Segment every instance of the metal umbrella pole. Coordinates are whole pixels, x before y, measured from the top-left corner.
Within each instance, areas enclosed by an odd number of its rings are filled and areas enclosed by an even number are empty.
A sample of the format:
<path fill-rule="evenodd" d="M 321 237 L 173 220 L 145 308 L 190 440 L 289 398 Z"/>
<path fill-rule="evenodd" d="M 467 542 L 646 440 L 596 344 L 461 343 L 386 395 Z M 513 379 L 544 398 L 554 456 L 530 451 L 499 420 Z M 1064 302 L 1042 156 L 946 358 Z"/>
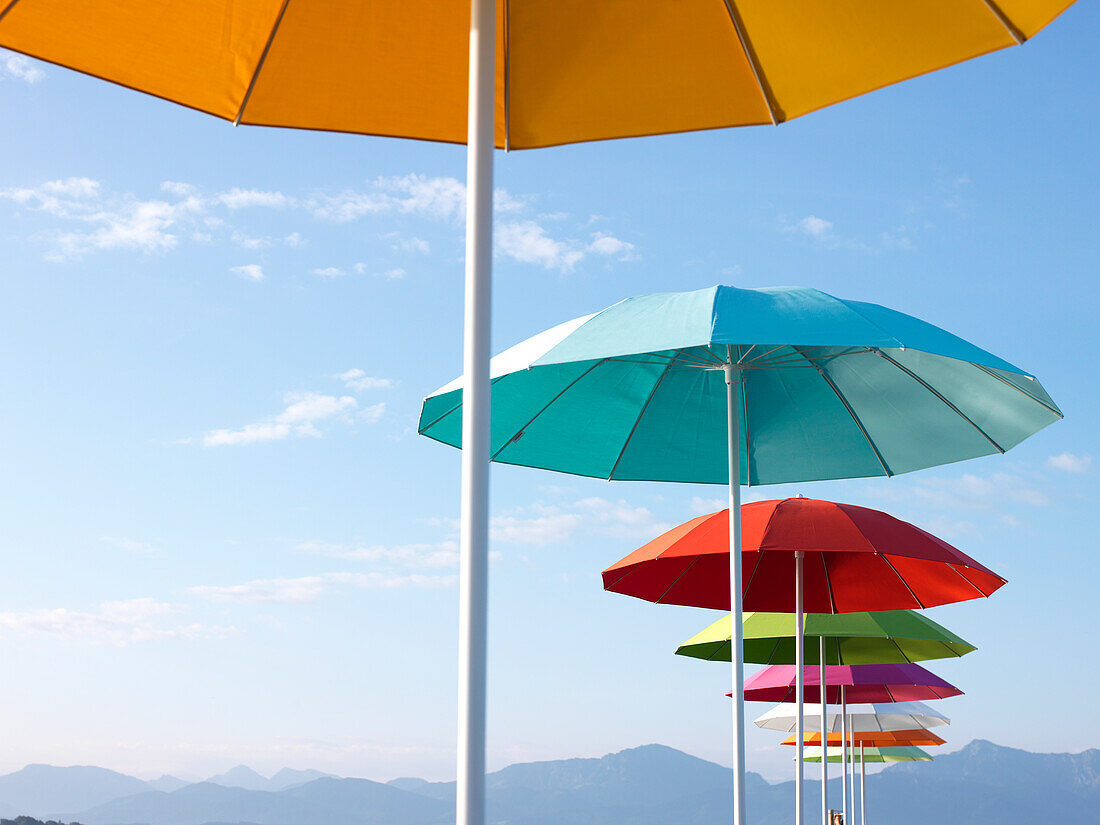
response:
<path fill-rule="evenodd" d="M 847 716 L 846 707 L 845 686 L 841 684 L 840 688 L 841 710 L 841 730 L 842 748 L 841 752 L 843 801 L 842 806 L 844 822 L 848 825 L 848 818 L 849 804 L 847 774 L 848 770 L 847 761 L 847 742 L 848 738 L 847 727 Z"/>
<path fill-rule="evenodd" d="M 828 821 L 828 791 L 827 787 L 828 777 L 828 753 L 827 730 L 826 675 L 827 677 L 826 663 L 825 636 L 819 636 L 820 694 L 820 726 L 823 752 L 825 756 L 821 762 L 822 804 L 822 818 L 823 825 L 831 825 Z"/>
<path fill-rule="evenodd" d="M 495 87 L 495 0 L 472 0 L 470 17 L 464 335 L 464 371 L 461 473 L 460 546 L 457 808 L 455 825 L 483 825 L 485 817 L 485 768 L 488 533 L 490 434 L 490 397 L 489 370 L 490 354 L 493 156 Z"/>
<path fill-rule="evenodd" d="M 851 782 L 849 797 L 851 804 L 851 814 L 853 821 L 855 818 L 856 800 L 855 793 L 855 773 L 854 769 L 855 745 L 855 734 L 852 723 L 853 721 L 850 714 L 848 720 L 849 735 L 851 739 L 851 745 L 848 750 L 848 758 L 851 763 L 851 768 L 850 773 L 846 773 L 846 778 Z M 844 712 L 848 713 L 846 707 Z"/>
<path fill-rule="evenodd" d="M 795 792 L 796 814 L 795 821 L 796 825 L 803 825 L 804 811 L 803 788 L 804 766 L 804 742 L 805 724 L 803 715 L 804 709 L 804 617 L 803 606 L 804 592 L 803 573 L 804 553 L 798 550 L 794 553 L 795 565 L 796 661 L 796 725 L 797 747 Z"/>
<path fill-rule="evenodd" d="M 744 700 L 742 598 L 740 483 L 740 447 L 739 430 L 741 385 L 743 380 L 742 367 L 733 363 L 732 350 L 727 347 L 728 362 L 724 368 L 727 389 L 728 433 L 729 527 L 730 596 L 731 606 L 731 651 L 733 694 L 733 789 L 734 825 L 745 825 L 744 776 L 745 772 Z"/>
<path fill-rule="evenodd" d="M 860 766 L 861 770 L 860 787 L 860 811 L 861 825 L 866 825 L 866 807 L 865 803 L 866 797 L 864 750 L 864 745 L 861 740 L 860 747 Z"/>

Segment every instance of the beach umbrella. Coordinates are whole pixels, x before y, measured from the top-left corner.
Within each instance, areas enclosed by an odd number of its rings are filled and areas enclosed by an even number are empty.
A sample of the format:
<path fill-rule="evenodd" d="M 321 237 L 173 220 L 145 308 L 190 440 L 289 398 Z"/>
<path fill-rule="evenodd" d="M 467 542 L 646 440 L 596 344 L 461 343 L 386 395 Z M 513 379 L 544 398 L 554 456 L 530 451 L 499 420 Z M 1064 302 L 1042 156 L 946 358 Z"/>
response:
<path fill-rule="evenodd" d="M 857 760 L 854 753 L 849 759 L 853 763 L 857 761 L 869 763 L 902 762 L 907 761 L 932 761 L 933 757 L 919 747 L 908 746 L 866 747 L 861 746 L 860 758 Z M 807 748 L 805 761 L 820 762 L 822 758 L 821 747 Z M 840 749 L 829 748 L 828 761 L 832 763 L 840 763 L 844 758 Z"/>
<path fill-rule="evenodd" d="M 819 664 L 819 683 L 828 684 L 823 663 L 844 664 L 907 662 L 962 656 L 976 648 L 923 614 L 909 610 L 834 614 L 810 613 L 804 616 L 804 661 Z M 744 661 L 762 664 L 794 664 L 797 616 L 790 613 L 746 612 L 742 623 Z M 676 654 L 711 660 L 730 662 L 730 615 L 727 614 L 677 648 Z M 828 816 L 828 762 L 823 762 L 821 775 L 823 816 Z M 820 704 L 822 727 L 827 709 L 823 695 Z M 906 744 L 921 745 L 926 741 L 914 741 Z M 797 740 L 792 736 L 789 741 L 793 745 Z"/>
<path fill-rule="evenodd" d="M 875 747 L 904 746 L 916 746 L 923 747 L 944 745 L 947 741 L 930 731 L 918 728 L 910 730 L 853 732 L 849 738 L 852 744 L 862 744 Z M 804 744 L 808 746 L 821 746 L 822 735 L 818 732 L 805 734 Z M 842 741 L 840 734 L 827 734 L 828 746 L 840 748 Z M 793 735 L 782 741 L 781 745 L 794 745 L 798 742 Z"/>
<path fill-rule="evenodd" d="M 741 526 L 740 485 L 894 474 L 1006 450 L 1062 416 L 1037 379 L 978 347 L 916 318 L 873 304 L 839 299 L 813 289 L 785 287 L 753 290 L 719 286 L 693 292 L 650 295 L 624 300 L 598 313 L 568 321 L 512 347 L 493 359 L 491 456 L 495 461 L 608 479 L 698 482 L 727 484 L 733 518 L 725 522 L 726 571 L 714 558 L 710 606 L 741 614 Z M 954 581 L 912 597 L 898 575 L 878 589 L 859 583 L 877 565 L 865 536 L 860 544 L 867 552 L 838 576 L 832 601 L 813 591 L 808 607 L 813 612 L 838 612 L 926 606 L 991 593 L 999 578 L 977 565 L 961 561 Z M 463 444 L 463 378 L 459 378 L 431 394 L 423 404 L 418 431 L 453 447 Z M 741 640 L 737 638 L 733 665 L 735 790 L 743 787 L 744 759 Z M 788 553 L 773 572 L 795 580 L 795 593 L 777 583 L 757 609 L 795 612 L 799 588 L 789 567 L 802 564 L 798 553 Z M 924 534 L 911 533 L 912 543 L 934 552 L 958 552 Z M 917 554 L 903 565 L 902 577 L 935 567 Z M 823 584 L 820 565 L 810 564 L 811 583 Z M 740 638 L 740 620 L 732 622 Z"/>
<path fill-rule="evenodd" d="M 849 613 L 806 613 L 804 619 L 804 659 L 806 664 L 820 664 L 819 639 L 824 639 L 825 662 L 830 665 L 848 665 L 899 662 L 914 662 L 963 656 L 977 648 L 922 613 L 910 610 Z M 794 664 L 796 617 L 793 613 L 759 612 L 745 612 L 743 622 L 744 662 L 760 664 Z M 679 646 L 675 654 L 704 660 L 730 662 L 730 618 L 727 614 Z"/>
<path fill-rule="evenodd" d="M 767 611 L 794 611 L 795 701 L 801 709 L 804 688 L 797 678 L 805 673 L 800 655 L 804 652 L 803 608 L 828 613 L 910 607 L 923 607 L 987 596 L 1003 585 L 1005 580 L 950 545 L 911 524 L 872 509 L 800 497 L 747 504 L 741 508 L 741 576 L 744 606 Z M 698 517 L 661 535 L 603 572 L 605 589 L 659 602 L 721 608 L 727 607 L 731 565 L 728 510 Z M 886 699 L 886 694 L 862 694 L 862 699 Z M 919 698 L 936 698 L 926 691 Z M 796 786 L 802 772 L 796 769 Z"/>
<path fill-rule="evenodd" d="M 830 711 L 826 719 L 827 733 L 841 733 L 842 737 L 847 733 L 842 729 L 850 718 L 853 733 L 864 732 L 893 731 L 934 728 L 950 724 L 950 719 L 941 712 L 922 702 L 853 704 L 845 713 Z M 789 734 L 796 732 L 796 715 L 791 704 L 780 704 L 753 720 L 757 727 Z M 804 730 L 820 732 L 820 722 L 817 714 L 806 714 L 804 720 Z"/>
<path fill-rule="evenodd" d="M 511 0 L 293 3 L 289 0 L 0 0 L 0 46 L 51 62 L 244 125 L 278 126 L 467 143 L 464 369 L 469 381 L 460 516 L 460 599 L 458 824 L 477 825 L 484 820 L 485 666 L 488 535 L 489 383 L 493 146 L 514 150 L 593 140 L 757 124 L 776 124 L 849 98 L 990 52 L 1025 42 L 1072 4 L 1073 0 L 1004 0 L 970 4 L 853 1 L 847 6 L 816 0 L 777 4 L 756 0 L 600 0 Z M 742 748 L 735 753 L 735 824 L 744 825 Z"/>
<path fill-rule="evenodd" d="M 843 686 L 846 701 L 858 703 L 921 701 L 941 699 L 961 695 L 962 691 L 919 665 L 909 663 L 841 665 L 827 667 L 825 702 L 839 705 Z M 747 678 L 743 695 L 747 701 L 795 702 L 797 677 L 793 665 L 771 665 Z M 822 699 L 820 672 L 818 667 L 805 667 L 804 700 L 819 703 Z"/>

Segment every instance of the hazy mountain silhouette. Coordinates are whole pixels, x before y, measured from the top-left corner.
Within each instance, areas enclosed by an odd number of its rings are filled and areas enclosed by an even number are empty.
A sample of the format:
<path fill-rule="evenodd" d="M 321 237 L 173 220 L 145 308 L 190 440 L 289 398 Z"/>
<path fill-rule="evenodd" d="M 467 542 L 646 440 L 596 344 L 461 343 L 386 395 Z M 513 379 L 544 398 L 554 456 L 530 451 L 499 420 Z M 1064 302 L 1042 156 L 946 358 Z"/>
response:
<path fill-rule="evenodd" d="M 0 777 L 0 814 L 8 817 L 31 815 L 43 818 L 56 818 L 59 813 L 81 810 L 119 797 L 141 792 L 147 789 L 146 783 L 133 777 L 98 767 L 55 767 L 47 765 L 33 764 L 15 772 Z"/>
<path fill-rule="evenodd" d="M 191 783 L 171 775 L 166 774 L 156 779 L 145 782 L 150 789 L 171 792 L 179 789 Z"/>
<path fill-rule="evenodd" d="M 313 772 L 284 770 L 268 780 L 249 770 L 233 769 L 219 779 L 291 785 L 280 790 L 258 790 L 201 782 L 169 792 L 148 789 L 150 784 L 103 769 L 32 766 L 0 779 L 0 797 L 19 807 L 19 813 L 98 825 L 449 825 L 454 822 L 454 784 L 403 778 L 384 784 L 360 779 L 312 778 Z M 657 744 L 590 759 L 573 759 L 512 765 L 488 776 L 488 820 L 493 825 L 725 825 L 731 820 L 731 772 L 726 768 Z M 894 765 L 868 778 L 868 819 L 893 825 L 1022 825 L 1038 820 L 1071 823 L 1095 822 L 1100 805 L 1100 750 L 1076 754 L 1036 754 L 978 741 L 932 762 Z M 747 780 L 749 822 L 753 825 L 790 825 L 794 783 L 769 784 L 753 773 Z M 818 782 L 806 781 L 806 821 L 816 821 L 820 797 Z M 84 808 L 57 803 L 92 796 L 100 801 Z M 839 779 L 830 783 L 830 796 L 840 807 Z M 125 789 L 117 799 L 103 799 L 112 787 Z"/>

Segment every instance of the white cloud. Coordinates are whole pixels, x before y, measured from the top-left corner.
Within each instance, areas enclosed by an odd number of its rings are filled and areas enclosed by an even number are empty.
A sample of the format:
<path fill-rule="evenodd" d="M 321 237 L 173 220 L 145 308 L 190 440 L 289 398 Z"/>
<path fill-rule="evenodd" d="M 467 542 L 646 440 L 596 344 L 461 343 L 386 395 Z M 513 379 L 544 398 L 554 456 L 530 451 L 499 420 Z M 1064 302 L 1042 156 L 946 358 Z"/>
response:
<path fill-rule="evenodd" d="M 404 278 L 406 274 L 405 270 L 401 268 L 394 268 L 385 271 L 380 274 L 380 277 L 389 280 L 395 280 Z"/>
<path fill-rule="evenodd" d="M 409 238 L 400 238 L 393 246 L 395 250 L 400 250 L 427 255 L 430 254 L 430 246 L 429 242 L 419 237 L 414 236 Z"/>
<path fill-rule="evenodd" d="M 173 181 L 164 181 L 161 185 L 161 190 L 170 194 L 183 198 L 197 195 L 198 191 L 196 187 L 188 183 Z"/>
<path fill-rule="evenodd" d="M 716 498 L 712 499 L 707 499 L 696 496 L 691 499 L 689 508 L 694 515 L 704 515 L 724 510 L 728 508 L 728 500 Z"/>
<path fill-rule="evenodd" d="M 798 229 L 803 233 L 817 238 L 821 238 L 831 234 L 833 227 L 832 222 L 813 215 L 800 219 L 797 224 Z"/>
<path fill-rule="evenodd" d="M 198 624 L 174 624 L 168 620 L 176 610 L 170 605 L 148 597 L 128 600 L 104 602 L 96 609 L 89 611 L 76 611 L 64 608 L 0 612 L 0 628 L 13 633 L 43 635 L 90 644 L 108 643 L 118 646 L 150 641 L 175 639 L 186 640 L 223 637 L 234 630 L 230 627 L 215 627 Z"/>
<path fill-rule="evenodd" d="M 294 205 L 294 199 L 287 196 L 280 192 L 265 191 L 254 189 L 244 189 L 235 187 L 227 191 L 217 194 L 216 199 L 231 210 L 252 207 L 282 208 Z"/>
<path fill-rule="evenodd" d="M 1092 458 L 1089 454 L 1076 455 L 1068 452 L 1064 452 L 1058 455 L 1050 456 L 1047 460 L 1047 466 L 1056 469 L 1066 472 L 1078 474 L 1087 472 L 1091 468 Z"/>
<path fill-rule="evenodd" d="M 345 275 L 344 270 L 334 267 L 326 267 L 312 270 L 312 274 L 322 278 L 333 279 L 341 277 Z"/>
<path fill-rule="evenodd" d="M 446 541 L 435 544 L 415 544 L 394 546 L 332 543 L 316 540 L 311 540 L 298 545 L 299 550 L 313 554 L 349 560 L 386 563 L 414 569 L 450 567 L 456 566 L 459 560 L 457 543 L 453 541 Z"/>
<path fill-rule="evenodd" d="M 11 188 L 0 190 L 0 198 L 87 227 L 76 231 L 54 231 L 48 235 L 54 247 L 47 255 L 49 260 L 62 261 L 96 250 L 130 249 L 148 253 L 168 251 L 178 245 L 177 229 L 193 225 L 204 208 L 202 200 L 193 195 L 188 195 L 173 203 L 162 200 L 141 200 L 132 195 L 104 196 L 99 182 L 85 177 L 73 177 L 67 179 L 50 181 L 31 188 Z"/>
<path fill-rule="evenodd" d="M 301 437 L 319 437 L 323 434 L 316 428 L 316 423 L 327 419 L 340 418 L 350 421 L 354 412 L 359 408 L 355 397 L 327 395 L 315 392 L 289 393 L 284 396 L 285 410 L 265 421 L 249 424 L 237 429 L 218 429 L 207 432 L 203 437 L 203 446 L 236 446 L 262 442 L 283 440 L 293 435 Z M 360 410 L 359 421 L 376 422 L 384 412 L 384 404 Z"/>
<path fill-rule="evenodd" d="M 254 282 L 261 282 L 264 278 L 264 274 L 261 265 L 257 264 L 249 264 L 240 266 L 230 267 L 229 272 L 237 275 L 246 280 Z"/>
<path fill-rule="evenodd" d="M 160 555 L 161 551 L 159 544 L 125 538 L 102 536 L 100 541 L 111 545 L 127 552 L 139 555 L 154 556 Z"/>
<path fill-rule="evenodd" d="M 584 252 L 571 242 L 556 240 L 547 235 L 545 229 L 534 221 L 525 220 L 505 223 L 497 227 L 495 235 L 498 252 L 522 262 L 538 264 L 548 269 L 571 270 L 584 256 Z"/>
<path fill-rule="evenodd" d="M 38 63 L 25 56 L 0 50 L 0 66 L 3 70 L 3 74 L 20 80 L 31 85 L 35 84 L 45 77 L 45 72 L 40 68 Z"/>
<path fill-rule="evenodd" d="M 392 389 L 395 385 L 394 379 L 382 378 L 368 376 L 363 369 L 355 368 L 334 376 L 339 380 L 344 382 L 346 387 L 358 391 L 366 391 L 376 389 Z"/>
<path fill-rule="evenodd" d="M 492 540 L 507 543 L 542 545 L 567 543 L 578 532 L 592 533 L 632 539 L 650 539 L 670 529 L 671 525 L 657 520 L 653 513 L 646 508 L 628 505 L 624 500 L 610 500 L 599 497 L 590 497 L 564 505 L 548 505 L 541 502 L 493 517 L 491 521 Z"/>
<path fill-rule="evenodd" d="M 231 239 L 234 243 L 243 248 L 255 250 L 270 247 L 273 241 L 268 237 L 250 237 L 239 231 L 233 231 Z"/>
<path fill-rule="evenodd" d="M 415 215 L 446 221 L 461 221 L 465 214 L 466 189 L 463 182 L 451 176 L 429 176 L 412 173 L 404 176 L 380 177 L 371 182 L 365 190 L 346 190 L 336 195 L 318 194 L 307 203 L 315 217 L 345 223 L 370 214 L 393 213 Z M 501 188 L 494 191 L 494 210 L 496 214 L 514 213 L 524 210 L 528 199 L 515 196 Z"/>
<path fill-rule="evenodd" d="M 298 247 L 305 243 L 305 242 L 299 232 L 292 232 L 283 239 L 284 244 L 290 247 Z"/>
<path fill-rule="evenodd" d="M 402 574 L 337 572 L 294 578 L 281 578 L 254 580 L 243 584 L 223 586 L 206 585 L 189 588 L 189 592 L 200 597 L 219 602 L 256 603 L 279 603 L 298 604 L 312 602 L 344 586 L 366 588 L 431 587 L 453 587 L 456 577 L 451 575 Z"/>
<path fill-rule="evenodd" d="M 593 234 L 593 240 L 588 246 L 588 250 L 596 254 L 615 257 L 621 261 L 631 261 L 637 259 L 634 244 L 622 240 L 608 233 L 598 232 Z"/>

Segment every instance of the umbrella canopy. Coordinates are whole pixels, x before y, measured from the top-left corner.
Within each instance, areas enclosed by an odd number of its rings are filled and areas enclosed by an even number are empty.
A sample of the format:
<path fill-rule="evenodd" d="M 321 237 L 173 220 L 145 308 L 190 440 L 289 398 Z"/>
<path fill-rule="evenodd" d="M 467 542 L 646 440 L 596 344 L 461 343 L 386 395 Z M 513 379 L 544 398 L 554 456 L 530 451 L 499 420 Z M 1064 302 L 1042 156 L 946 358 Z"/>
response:
<path fill-rule="evenodd" d="M 861 762 L 866 763 L 900 762 L 913 761 L 932 761 L 933 757 L 921 748 L 913 746 L 895 746 L 891 747 L 866 747 L 848 754 L 848 761 L 855 763 Z M 809 762 L 821 762 L 821 747 L 807 748 L 804 759 Z M 843 756 L 841 750 L 829 748 L 828 760 L 831 764 L 842 762 Z"/>
<path fill-rule="evenodd" d="M 740 477 L 749 485 L 896 474 L 1007 450 L 1062 415 L 1035 378 L 980 348 L 916 318 L 874 304 L 840 299 L 809 288 L 743 289 L 719 286 L 692 292 L 659 294 L 627 299 L 599 313 L 569 321 L 521 343 L 492 359 L 492 456 L 496 461 L 609 479 L 728 483 L 727 364 L 740 378 Z M 462 377 L 429 395 L 422 408 L 418 431 L 432 439 L 461 446 Z"/>
<path fill-rule="evenodd" d="M 810 613 L 805 616 L 805 664 L 819 664 L 819 637 L 825 637 L 826 663 L 832 665 L 847 665 L 894 662 L 913 662 L 963 656 L 976 648 L 923 614 L 910 610 L 896 610 L 838 614 Z M 761 664 L 793 664 L 795 660 L 795 615 L 790 613 L 746 612 L 743 619 L 744 661 Z M 727 614 L 678 647 L 676 654 L 713 661 L 730 662 L 731 617 Z"/>
<path fill-rule="evenodd" d="M 857 732 L 925 729 L 947 725 L 951 722 L 945 715 L 922 702 L 856 704 L 848 707 L 848 716 L 852 722 L 852 731 Z M 758 717 L 754 722 L 760 728 L 789 733 L 795 732 L 797 715 L 789 704 L 780 704 Z M 827 715 L 826 724 L 828 733 L 840 733 L 843 714 L 830 711 Z M 821 731 L 817 712 L 804 714 L 805 731 Z"/>
<path fill-rule="evenodd" d="M 1071 0 L 1001 0 L 997 2 L 848 3 L 841 9 L 820 0 L 778 4 L 762 0 L 671 2 L 667 0 L 497 0 L 494 142 L 515 149 L 618 137 L 781 122 L 877 88 L 1015 44 L 1031 37 L 1069 5 Z M 284 0 L 147 1 L 3 0 L 0 4 L 0 46 L 54 62 L 236 122 L 462 142 L 466 141 L 470 3 L 409 0 L 398 2 L 288 2 Z"/>
<path fill-rule="evenodd" d="M 1006 581 L 950 545 L 915 526 L 881 512 L 857 506 L 803 498 L 754 502 L 741 507 L 743 604 L 749 609 L 794 612 L 795 551 L 804 551 L 804 600 L 808 612 L 834 613 L 930 606 L 988 596 Z M 657 602 L 723 609 L 730 608 L 728 510 L 691 520 L 671 530 L 609 567 L 602 575 L 605 589 Z"/>
<path fill-rule="evenodd" d="M 861 745 L 875 747 L 898 746 L 916 746 L 923 747 L 944 745 L 947 741 L 930 731 L 921 729 L 912 730 L 860 732 L 849 735 L 850 744 L 857 746 Z M 805 745 L 821 746 L 821 733 L 807 733 L 803 740 Z M 839 749 L 843 742 L 841 734 L 828 734 L 828 744 L 831 750 L 835 745 Z M 795 735 L 781 741 L 782 745 L 796 745 L 797 741 Z"/>
<path fill-rule="evenodd" d="M 845 686 L 845 701 L 853 703 L 879 702 L 888 703 L 941 699 L 961 695 L 962 691 L 919 665 L 907 663 L 893 664 L 873 664 L 846 666 L 828 666 L 826 678 L 826 703 L 841 704 L 840 686 Z M 744 694 L 746 701 L 795 702 L 796 670 L 791 665 L 771 665 L 746 679 Z M 819 667 L 805 667 L 805 701 L 818 702 L 821 696 Z"/>

